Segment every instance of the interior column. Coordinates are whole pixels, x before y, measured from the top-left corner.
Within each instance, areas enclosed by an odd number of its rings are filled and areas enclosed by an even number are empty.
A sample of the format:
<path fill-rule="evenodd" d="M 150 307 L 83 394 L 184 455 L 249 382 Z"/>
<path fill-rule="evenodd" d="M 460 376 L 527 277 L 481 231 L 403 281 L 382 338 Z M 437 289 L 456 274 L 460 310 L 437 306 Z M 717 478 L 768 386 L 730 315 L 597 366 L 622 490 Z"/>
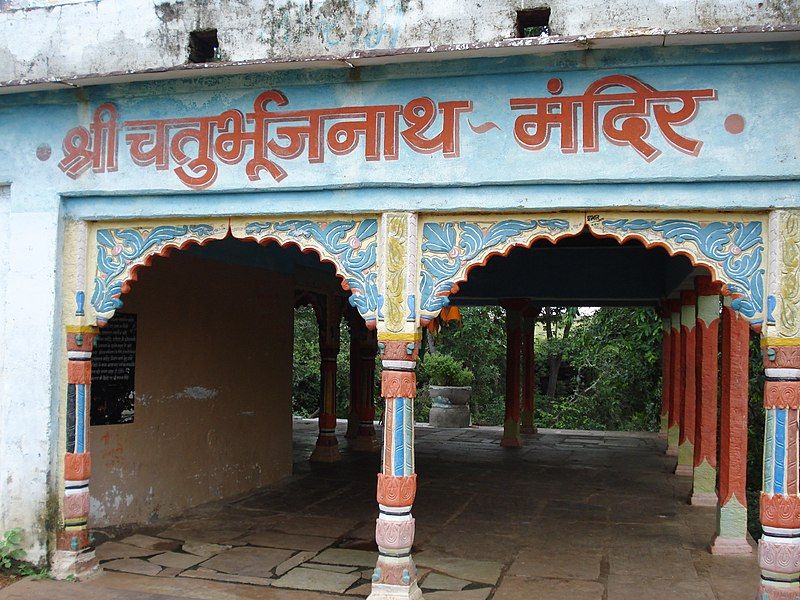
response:
<path fill-rule="evenodd" d="M 500 446 L 507 447 L 521 447 L 520 426 L 520 354 L 522 339 L 522 311 L 525 306 L 524 302 L 515 301 L 501 303 L 506 312 L 506 377 L 504 431 Z"/>
<path fill-rule="evenodd" d="M 681 305 L 680 300 L 669 300 L 668 305 L 670 313 L 671 328 L 670 333 L 670 366 L 671 370 L 669 387 L 670 391 L 670 400 L 667 455 L 677 457 L 680 434 L 681 412 L 681 356 L 680 327 Z"/>
<path fill-rule="evenodd" d="M 422 594 L 417 582 L 418 576 L 411 554 L 416 524 L 411 512 L 416 492 L 416 479 L 414 455 L 414 414 L 413 405 L 416 394 L 416 379 L 415 370 L 421 336 L 413 334 L 389 334 L 379 335 L 382 356 L 381 391 L 385 401 L 382 471 L 378 475 L 377 498 L 380 513 L 376 523 L 376 539 L 379 555 L 372 579 L 372 590 L 369 600 L 420 599 Z"/>
<path fill-rule="evenodd" d="M 747 511 L 746 486 L 748 419 L 749 357 L 749 323 L 731 307 L 731 298 L 726 295 L 722 312 L 722 379 L 720 423 L 719 476 L 719 495 L 717 509 L 717 532 L 711 547 L 712 554 L 751 554 L 752 549 L 747 540 Z"/>
<path fill-rule="evenodd" d="M 696 371 L 697 391 L 693 483 L 691 504 L 699 506 L 716 506 L 717 444 L 718 343 L 720 312 L 720 287 L 708 276 L 698 276 L 695 280 L 697 297 L 696 346 Z"/>
<path fill-rule="evenodd" d="M 360 380 L 359 387 L 360 398 L 359 407 L 359 425 L 357 435 L 353 443 L 353 450 L 361 452 L 374 452 L 377 448 L 374 421 L 375 417 L 374 400 L 375 374 L 375 358 L 378 351 L 377 334 L 375 330 L 366 330 L 360 348 L 358 370 Z"/>
<path fill-rule="evenodd" d="M 522 334 L 522 372 L 523 376 L 521 422 L 521 434 L 533 434 L 537 432 L 537 428 L 535 424 L 535 362 L 534 345 L 536 320 L 540 312 L 541 307 L 527 307 L 523 313 Z"/>
<path fill-rule="evenodd" d="M 670 389 L 671 375 L 671 368 L 670 364 L 671 354 L 671 314 L 665 300 L 661 306 L 659 312 L 662 318 L 662 352 L 661 356 L 662 378 L 662 401 L 660 417 L 660 424 L 659 437 L 665 440 L 668 436 L 669 424 L 669 415 L 671 395 Z"/>
<path fill-rule="evenodd" d="M 366 332 L 366 327 L 360 315 L 354 310 L 348 310 L 348 329 L 350 338 L 349 355 L 349 400 L 348 423 L 345 438 L 352 441 L 357 437 L 361 419 L 360 419 L 362 396 L 361 384 L 363 379 L 361 372 L 361 352 Z"/>
<path fill-rule="evenodd" d="M 327 295 L 326 301 L 324 322 L 320 324 L 320 336 L 319 341 L 321 361 L 321 392 L 319 422 L 319 433 L 315 448 L 310 458 L 311 462 L 335 462 L 341 459 L 336 436 L 336 394 L 337 358 L 340 348 L 340 333 L 339 325 L 341 317 L 341 298 L 334 295 Z"/>
<path fill-rule="evenodd" d="M 681 293 L 680 333 L 681 353 L 680 383 L 681 399 L 681 415 L 678 459 L 675 474 L 682 476 L 693 476 L 696 393 L 696 341 L 695 336 L 696 314 L 696 292 L 684 289 Z"/>

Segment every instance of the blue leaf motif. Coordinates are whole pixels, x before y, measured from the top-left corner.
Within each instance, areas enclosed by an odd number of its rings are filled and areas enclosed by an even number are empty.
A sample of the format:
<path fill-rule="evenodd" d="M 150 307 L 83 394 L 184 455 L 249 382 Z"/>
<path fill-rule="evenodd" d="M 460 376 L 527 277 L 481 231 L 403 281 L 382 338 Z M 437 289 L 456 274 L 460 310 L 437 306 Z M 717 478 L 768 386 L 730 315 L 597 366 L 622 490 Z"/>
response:
<path fill-rule="evenodd" d="M 427 250 L 433 252 L 442 252 L 446 253 L 456 246 L 456 233 L 454 225 L 451 223 L 442 224 L 438 223 L 426 223 L 423 227 L 423 239 L 422 250 Z"/>

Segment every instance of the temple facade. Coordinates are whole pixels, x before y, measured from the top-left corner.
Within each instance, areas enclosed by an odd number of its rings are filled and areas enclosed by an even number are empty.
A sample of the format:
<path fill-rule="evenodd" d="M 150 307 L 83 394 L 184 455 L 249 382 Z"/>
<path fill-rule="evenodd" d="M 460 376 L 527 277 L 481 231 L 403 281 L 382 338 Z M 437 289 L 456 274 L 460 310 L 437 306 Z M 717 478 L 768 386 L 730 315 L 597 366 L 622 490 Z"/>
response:
<path fill-rule="evenodd" d="M 800 404 L 800 78 L 800 9 L 786 2 L 682 3 L 628 2 L 620 17 L 598 2 L 554 0 L 545 8 L 522 2 L 331 2 L 234 3 L 5 0 L 0 9 L 0 235 L 0 530 L 23 527 L 27 554 L 63 578 L 95 569 L 93 527 L 143 522 L 279 480 L 291 472 L 291 366 L 293 310 L 310 304 L 319 321 L 322 389 L 318 441 L 310 460 L 334 463 L 338 457 L 334 395 L 340 319 L 347 318 L 351 333 L 351 445 L 381 454 L 376 483 L 376 539 L 380 554 L 372 580 L 372 600 L 420 598 L 413 559 L 415 474 L 413 402 L 422 329 L 450 305 L 501 304 L 508 314 L 508 374 L 503 446 L 519 446 L 522 432 L 535 430 L 532 361 L 533 322 L 542 306 L 652 305 L 664 319 L 662 433 L 677 476 L 693 478 L 692 504 L 718 507 L 718 530 L 710 551 L 721 554 L 748 553 L 746 479 L 749 332 L 760 333 L 765 373 L 765 442 L 760 520 L 761 600 L 800 596 L 800 493 L 798 489 L 798 408 Z M 383 440 L 376 440 L 371 386 L 377 353 L 382 363 Z"/>

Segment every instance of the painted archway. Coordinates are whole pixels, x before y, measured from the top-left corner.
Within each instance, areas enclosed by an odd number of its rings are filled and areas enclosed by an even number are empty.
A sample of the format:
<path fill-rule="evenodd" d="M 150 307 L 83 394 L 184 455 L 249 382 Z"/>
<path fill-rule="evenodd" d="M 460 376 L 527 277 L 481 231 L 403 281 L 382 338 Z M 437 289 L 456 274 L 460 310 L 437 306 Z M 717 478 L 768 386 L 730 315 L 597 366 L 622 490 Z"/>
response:
<path fill-rule="evenodd" d="M 89 236 L 93 243 L 87 247 L 89 270 L 93 288 L 90 299 L 93 321 L 102 327 L 122 304 L 121 297 L 136 279 L 138 269 L 148 266 L 154 257 L 167 255 L 170 251 L 225 238 L 230 235 L 238 239 L 265 244 L 274 242 L 282 246 L 296 245 L 302 252 L 315 252 L 322 261 L 333 265 L 344 289 L 351 292 L 350 301 L 370 327 L 374 327 L 378 309 L 377 273 L 378 221 L 375 217 L 343 218 L 330 217 L 317 219 L 223 219 L 194 222 L 129 224 L 101 224 L 91 228 Z M 75 295 L 79 313 L 83 311 L 83 290 L 78 289 Z"/>
<path fill-rule="evenodd" d="M 573 236 L 585 229 L 599 237 L 612 237 L 621 243 L 634 238 L 649 248 L 662 247 L 672 256 L 685 255 L 693 265 L 707 268 L 715 281 L 722 284 L 723 294 L 732 297 L 732 307 L 757 328 L 768 318 L 764 258 L 767 250 L 764 235 L 766 216 L 755 214 L 731 214 L 722 219 L 719 214 L 692 213 L 669 218 L 663 213 L 609 213 L 599 214 L 571 213 L 438 217 L 422 218 L 420 256 L 420 320 L 423 325 L 436 317 L 441 309 L 449 303 L 449 296 L 458 291 L 458 285 L 466 280 L 471 269 L 483 265 L 493 256 L 508 254 L 514 247 L 529 247 L 538 240 L 549 240 L 552 244 L 567 236 Z"/>

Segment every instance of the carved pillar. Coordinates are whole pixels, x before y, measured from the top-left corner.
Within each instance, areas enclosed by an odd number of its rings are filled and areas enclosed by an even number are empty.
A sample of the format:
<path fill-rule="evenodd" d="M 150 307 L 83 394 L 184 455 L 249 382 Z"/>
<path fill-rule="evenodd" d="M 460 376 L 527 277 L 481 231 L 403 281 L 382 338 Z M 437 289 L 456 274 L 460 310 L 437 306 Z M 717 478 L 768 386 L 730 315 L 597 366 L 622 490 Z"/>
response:
<path fill-rule="evenodd" d="M 760 600 L 797 599 L 800 595 L 800 490 L 798 486 L 798 429 L 798 409 L 800 405 L 800 211 L 772 211 L 769 220 L 770 245 L 768 293 L 776 302 L 761 341 L 766 380 L 764 392 L 765 420 L 765 435 L 760 520 L 764 532 L 758 547 L 761 576 Z"/>
<path fill-rule="evenodd" d="M 379 555 L 372 579 L 372 587 L 369 600 L 419 600 L 422 596 L 418 583 L 418 574 L 410 553 L 414 540 L 415 522 L 411 512 L 416 494 L 416 480 L 414 453 L 414 400 L 416 396 L 416 367 L 421 338 L 420 322 L 416 312 L 419 265 L 417 251 L 418 224 L 416 215 L 411 213 L 386 213 L 381 218 L 381 238 L 383 262 L 379 284 L 385 301 L 378 322 L 378 343 L 382 358 L 381 393 L 385 401 L 384 416 L 384 439 L 381 471 L 378 475 L 377 496 L 380 511 L 376 524 L 376 539 Z"/>
<path fill-rule="evenodd" d="M 358 371 L 360 379 L 359 388 L 360 397 L 359 408 L 359 425 L 357 435 L 353 443 L 353 450 L 360 452 L 374 452 L 377 448 L 374 423 L 375 415 L 374 403 L 375 371 L 375 357 L 378 351 L 376 331 L 367 329 L 360 348 Z"/>
<path fill-rule="evenodd" d="M 524 307 L 524 302 L 518 301 L 509 301 L 502 304 L 506 312 L 506 377 L 504 431 L 501 443 L 503 447 L 521 447 L 520 426 L 520 354 L 522 338 L 522 311 Z"/>
<path fill-rule="evenodd" d="M 534 418 L 535 412 L 535 368 L 534 343 L 536 319 L 540 313 L 541 307 L 529 307 L 523 312 L 522 335 L 522 374 L 523 378 L 522 395 L 521 426 L 521 434 L 533 434 L 537 432 Z"/>
<path fill-rule="evenodd" d="M 716 484 L 717 444 L 718 342 L 720 314 L 720 289 L 718 284 L 713 283 L 710 276 L 698 276 L 695 280 L 697 297 L 696 346 L 696 371 L 697 393 L 693 482 L 691 504 L 701 506 L 717 506 Z"/>
<path fill-rule="evenodd" d="M 670 315 L 671 328 L 670 333 L 670 365 L 671 369 L 669 386 L 670 392 L 670 401 L 667 456 L 677 456 L 680 434 L 681 412 L 681 358 L 680 327 L 681 305 L 679 300 L 669 300 L 668 304 Z"/>
<path fill-rule="evenodd" d="M 372 580 L 373 584 L 370 600 L 422 597 L 417 581 L 417 570 L 410 554 L 414 536 L 415 522 L 411 512 L 416 493 L 416 478 L 414 458 L 414 414 L 413 405 L 416 394 L 416 379 L 415 370 L 421 336 L 404 339 L 382 339 L 380 343 L 383 367 L 381 379 L 381 391 L 385 402 L 382 470 L 379 474 L 377 496 L 380 512 L 376 524 L 376 540 L 379 550 L 379 556 Z"/>
<path fill-rule="evenodd" d="M 767 338 L 763 354 L 767 379 L 765 384 L 764 401 L 766 411 L 763 488 L 761 496 L 760 519 L 764 533 L 759 542 L 759 557 L 765 598 L 797 598 L 800 594 L 800 498 L 798 484 L 798 411 L 800 405 L 800 338 Z M 795 345 L 779 345 L 788 342 Z"/>
<path fill-rule="evenodd" d="M 89 501 L 89 481 L 91 474 L 91 456 L 89 450 L 89 428 L 91 373 L 91 360 L 94 337 L 99 333 L 95 326 L 67 326 L 66 330 L 67 364 L 66 421 L 66 452 L 64 456 L 64 495 L 62 501 L 63 528 L 57 534 L 56 551 L 53 556 L 51 567 L 54 577 L 61 579 L 71 576 L 87 575 L 97 567 L 92 538 L 88 529 Z"/>
<path fill-rule="evenodd" d="M 717 513 L 717 532 L 711 547 L 712 554 L 750 554 L 752 550 L 747 540 L 747 510 L 746 487 L 748 419 L 749 353 L 749 323 L 731 307 L 731 298 L 726 296 L 722 312 L 722 378 L 720 424 L 719 474 L 719 493 Z"/>
<path fill-rule="evenodd" d="M 671 376 L 671 366 L 670 362 L 671 356 L 671 314 L 667 305 L 667 302 L 663 302 L 659 312 L 662 318 L 662 353 L 661 357 L 662 375 L 662 403 L 661 408 L 659 437 L 667 440 L 669 427 L 669 416 L 671 396 L 670 388 Z"/>
<path fill-rule="evenodd" d="M 321 361 L 321 392 L 319 422 L 319 434 L 315 448 L 310 458 L 311 462 L 335 462 L 341 459 L 336 434 L 336 392 L 337 358 L 340 348 L 340 331 L 339 327 L 342 313 L 342 302 L 340 296 L 328 295 L 325 304 L 324 317 L 320 325 L 320 336 L 319 341 Z"/>
<path fill-rule="evenodd" d="M 681 348 L 680 386 L 681 396 L 681 416 L 678 458 L 675 474 L 682 476 L 693 476 L 696 394 L 696 341 L 695 337 L 696 315 L 696 292 L 687 290 L 681 292 L 680 342 Z"/>

